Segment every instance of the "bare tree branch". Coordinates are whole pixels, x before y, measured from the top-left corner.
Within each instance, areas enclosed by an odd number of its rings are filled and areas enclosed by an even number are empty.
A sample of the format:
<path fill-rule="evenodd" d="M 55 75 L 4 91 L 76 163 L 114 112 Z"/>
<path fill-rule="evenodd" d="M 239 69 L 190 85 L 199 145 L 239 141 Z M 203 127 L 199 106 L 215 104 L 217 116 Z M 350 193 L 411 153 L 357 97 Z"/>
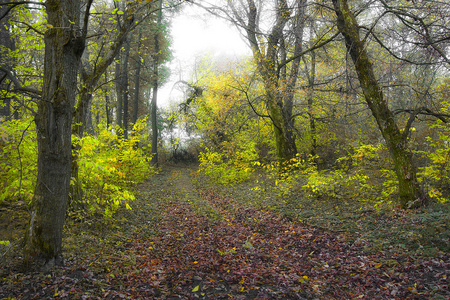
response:
<path fill-rule="evenodd" d="M 23 87 L 19 80 L 7 69 L 1 66 L 0 67 L 0 71 L 4 72 L 10 80 L 14 83 L 15 87 L 14 91 L 30 93 L 36 96 L 42 94 L 42 92 L 33 88 L 27 87 Z"/>

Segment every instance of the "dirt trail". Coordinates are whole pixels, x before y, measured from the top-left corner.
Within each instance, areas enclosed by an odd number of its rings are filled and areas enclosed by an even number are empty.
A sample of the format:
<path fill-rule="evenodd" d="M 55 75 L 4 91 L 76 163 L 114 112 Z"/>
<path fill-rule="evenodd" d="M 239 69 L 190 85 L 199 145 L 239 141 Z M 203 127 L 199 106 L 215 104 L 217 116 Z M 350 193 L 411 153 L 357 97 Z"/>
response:
<path fill-rule="evenodd" d="M 134 250 L 137 268 L 126 271 L 126 276 L 115 275 L 118 284 L 133 286 L 132 298 L 147 297 L 194 299 L 349 299 L 353 298 L 374 299 L 402 298 L 419 299 L 423 297 L 422 291 L 426 288 L 422 278 L 428 274 L 425 265 L 419 266 L 404 257 L 382 257 L 365 254 L 358 245 L 348 244 L 343 237 L 291 221 L 267 210 L 259 210 L 242 205 L 239 200 L 219 195 L 208 189 L 200 182 L 194 186 L 191 170 L 174 168 L 166 171 L 157 187 L 146 187 L 142 198 L 148 203 L 153 203 L 153 214 L 158 216 L 154 221 L 155 235 L 147 239 L 137 234 L 129 248 Z M 447 264 L 437 261 L 426 267 L 445 270 Z M 159 195 L 158 186 L 164 194 Z"/>
<path fill-rule="evenodd" d="M 67 267 L 55 270 L 50 274 L 8 274 L 0 284 L 0 299 L 10 297 L 21 299 L 150 299 L 417 299 L 432 298 L 433 294 L 445 295 L 447 285 L 448 261 L 437 259 L 417 263 L 406 255 L 389 256 L 366 254 L 358 244 L 349 244 L 344 237 L 290 220 L 268 210 L 256 209 L 240 199 L 218 194 L 192 174 L 193 168 L 168 167 L 161 173 L 138 187 L 140 194 L 132 205 L 133 210 L 122 210 L 112 228 L 95 232 L 87 230 L 71 231 L 66 240 Z"/>

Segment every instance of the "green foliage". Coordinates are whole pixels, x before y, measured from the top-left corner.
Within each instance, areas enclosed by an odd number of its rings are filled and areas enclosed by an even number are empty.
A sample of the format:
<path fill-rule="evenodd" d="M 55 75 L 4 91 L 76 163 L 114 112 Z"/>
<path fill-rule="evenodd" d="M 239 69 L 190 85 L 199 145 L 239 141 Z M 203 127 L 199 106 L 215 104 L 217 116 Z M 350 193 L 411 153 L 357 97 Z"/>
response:
<path fill-rule="evenodd" d="M 316 156 L 305 155 L 307 156 L 298 155 L 289 161 L 282 163 L 275 162 L 261 166 L 272 185 L 263 187 L 259 185 L 251 189 L 275 192 L 282 199 L 287 199 L 295 194 L 301 193 L 310 198 L 324 201 L 333 200 L 347 201 L 351 199 L 361 202 L 370 202 L 377 207 L 382 203 L 391 204 L 390 196 L 398 190 L 394 180 L 395 177 L 391 170 L 387 170 L 382 157 L 386 149 L 381 145 L 361 145 L 353 150 L 352 153 L 340 158 L 336 162 L 336 167 L 332 170 L 319 170 L 316 163 L 320 159 Z M 379 179 L 383 177 L 387 179 L 383 184 Z"/>
<path fill-rule="evenodd" d="M 9 246 L 10 245 L 10 241 L 1 241 L 0 239 L 0 245 L 5 246 Z"/>
<path fill-rule="evenodd" d="M 352 153 L 337 159 L 338 168 L 326 174 L 324 181 L 324 185 L 333 187 L 328 195 L 329 196 L 340 199 L 353 199 L 366 202 L 372 202 L 376 208 L 382 203 L 392 204 L 391 197 L 396 192 L 398 184 L 395 180 L 395 175 L 389 167 L 385 146 L 381 144 L 375 145 L 368 144 L 355 147 Z M 383 183 L 380 178 L 386 178 Z"/>
<path fill-rule="evenodd" d="M 113 134 L 110 128 L 101 128 L 97 137 L 88 135 L 82 138 L 80 142 L 82 148 L 79 157 L 79 175 L 84 196 L 84 203 L 89 212 L 101 214 L 108 219 L 122 205 L 129 209 L 131 208 L 129 202 L 136 199 L 131 189 L 135 184 L 143 181 L 156 171 L 148 162 L 151 158 L 150 151 L 146 144 L 147 137 L 144 133 L 146 119 L 141 119 L 134 126 L 130 139 L 126 140 L 119 135 Z"/>
<path fill-rule="evenodd" d="M 233 150 L 229 149 L 221 152 L 215 151 L 210 148 L 206 148 L 205 151 L 200 153 L 199 158 L 200 163 L 199 172 L 208 176 L 217 183 L 224 184 L 231 184 L 241 182 L 248 180 L 253 172 L 252 163 L 258 157 L 253 143 L 249 143 L 244 147 Z"/>
<path fill-rule="evenodd" d="M 2 123 L 2 139 L 0 143 L 0 180 L 2 187 L 0 190 L 0 202 L 13 201 L 22 198 L 29 205 L 33 196 L 34 187 L 36 181 L 37 159 L 37 150 L 36 133 L 33 119 L 29 118 L 27 119 L 14 120 Z"/>
<path fill-rule="evenodd" d="M 430 147 L 435 151 L 417 151 L 417 153 L 428 160 L 429 164 L 421 168 L 418 174 L 420 181 L 429 183 L 430 187 L 428 194 L 431 198 L 443 203 L 450 201 L 448 197 L 450 190 L 450 147 L 449 143 L 450 139 L 450 125 L 447 123 L 443 123 L 440 119 L 431 127 L 436 129 L 437 133 L 435 137 L 431 136 L 425 137 Z M 450 102 L 444 101 L 443 106 L 442 113 L 448 114 Z"/>
<path fill-rule="evenodd" d="M 145 120 L 139 120 L 133 129 L 131 138 L 127 141 L 105 128 L 100 129 L 98 137 L 87 135 L 80 142 L 82 147 L 79 158 L 79 178 L 84 194 L 84 209 L 91 213 L 98 213 L 109 219 L 121 204 L 130 209 L 130 202 L 135 198 L 131 189 L 135 184 L 144 180 L 156 171 L 149 165 L 150 149 L 145 146 L 147 137 L 144 133 Z M 33 119 L 21 119 L 2 123 L 2 136 L 0 152 L 0 179 L 2 183 L 2 188 L 0 192 L 0 202 L 9 202 L 23 199 L 28 205 L 31 203 L 36 182 L 37 162 L 37 147 L 35 127 Z M 70 211 L 72 215 L 80 216 L 85 213 L 82 211 Z"/>
<path fill-rule="evenodd" d="M 317 172 L 317 165 L 314 163 L 317 157 L 308 155 L 304 158 L 299 153 L 295 157 L 286 162 L 281 163 L 277 161 L 271 162 L 266 164 L 262 164 L 258 162 L 255 163 L 256 166 L 260 166 L 265 171 L 268 178 L 274 184 L 270 187 L 264 186 L 266 187 L 257 186 L 252 189 L 257 190 L 261 189 L 263 190 L 272 189 L 281 197 L 288 197 L 295 191 L 298 186 L 303 184 L 306 178 L 311 174 Z"/>

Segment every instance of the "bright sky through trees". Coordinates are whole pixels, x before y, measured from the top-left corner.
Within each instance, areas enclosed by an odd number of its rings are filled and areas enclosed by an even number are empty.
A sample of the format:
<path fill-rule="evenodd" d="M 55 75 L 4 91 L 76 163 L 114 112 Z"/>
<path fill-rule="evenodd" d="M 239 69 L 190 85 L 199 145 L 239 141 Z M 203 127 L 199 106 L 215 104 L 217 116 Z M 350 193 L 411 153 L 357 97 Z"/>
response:
<path fill-rule="evenodd" d="M 251 53 L 249 48 L 244 41 L 236 28 L 224 20 L 216 18 L 210 15 L 205 13 L 200 9 L 194 6 L 185 6 L 182 12 L 173 19 L 171 29 L 173 54 L 174 58 L 171 64 L 171 80 L 162 87 L 158 101 L 160 107 L 168 106 L 170 102 L 180 100 L 181 95 L 174 86 L 175 82 L 181 79 L 186 81 L 190 79 L 195 62 L 207 55 L 218 58 L 225 58 L 232 59 L 244 55 L 250 55 Z"/>

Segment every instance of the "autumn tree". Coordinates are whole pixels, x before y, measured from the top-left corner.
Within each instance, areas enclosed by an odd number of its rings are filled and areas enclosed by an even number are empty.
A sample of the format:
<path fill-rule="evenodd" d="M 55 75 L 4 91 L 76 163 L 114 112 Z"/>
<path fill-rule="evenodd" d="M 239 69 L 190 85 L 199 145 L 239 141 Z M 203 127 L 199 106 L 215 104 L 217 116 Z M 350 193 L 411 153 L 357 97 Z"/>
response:
<path fill-rule="evenodd" d="M 100 80 L 112 63 L 116 62 L 115 75 L 117 104 L 116 113 L 116 119 L 118 127 L 122 128 L 124 138 L 128 138 L 130 88 L 131 58 L 133 47 L 142 43 L 145 45 L 145 39 L 140 36 L 136 42 L 135 28 L 146 28 L 147 34 L 155 36 L 152 24 L 152 18 L 160 9 L 156 3 L 150 2 L 139 4 L 134 2 L 126 3 L 119 2 L 112 8 L 100 3 L 96 10 L 104 12 L 96 15 L 96 25 L 90 32 L 96 39 L 86 44 L 89 54 L 82 65 L 80 89 L 75 107 L 73 132 L 78 139 L 82 138 L 87 125 L 92 119 L 90 112 L 93 96 Z M 72 166 L 72 177 L 74 181 L 71 195 L 74 202 L 81 202 L 82 192 L 80 188 L 78 175 L 77 154 L 80 150 L 80 144 L 74 144 L 75 151 Z M 139 97 L 139 81 L 136 80 L 135 89 L 135 97 Z M 141 55 L 137 49 L 139 63 Z M 138 76 L 142 75 L 139 71 Z M 171 4 L 176 5 L 177 2 Z"/>
<path fill-rule="evenodd" d="M 337 25 L 339 30 L 345 38 L 345 43 L 353 62 L 367 103 L 375 119 L 388 147 L 394 163 L 396 173 L 399 183 L 399 196 L 401 207 L 417 207 L 423 204 L 424 196 L 417 180 L 416 170 L 412 161 L 412 155 L 408 149 L 407 134 L 401 133 L 385 98 L 383 91 L 379 85 L 375 75 L 371 61 L 366 49 L 365 41 L 360 38 L 359 30 L 359 26 L 353 13 L 350 9 L 346 0 L 332 0 L 337 17 Z M 405 132 L 410 129 L 406 128 Z"/>
<path fill-rule="evenodd" d="M 38 147 L 38 173 L 30 223 L 27 231 L 26 242 L 27 252 L 44 261 L 46 266 L 51 266 L 62 263 L 62 232 L 66 210 L 70 183 L 71 151 L 71 129 L 73 112 L 76 96 L 77 77 L 81 57 L 83 53 L 87 31 L 89 12 L 92 1 L 88 1 L 83 14 L 81 12 L 81 1 L 73 0 L 65 0 L 59 1 L 47 0 L 46 5 L 47 21 L 49 27 L 44 36 L 45 47 L 44 78 L 42 93 L 42 99 L 38 104 L 38 112 L 36 118 L 36 123 Z M 82 23 L 79 19 L 82 14 Z"/>
<path fill-rule="evenodd" d="M 215 14 L 225 17 L 242 29 L 249 43 L 258 68 L 258 72 L 264 83 L 266 94 L 265 98 L 270 117 L 272 121 L 277 150 L 278 159 L 286 160 L 294 156 L 297 151 L 295 142 L 294 125 L 292 115 L 293 101 L 299 68 L 300 60 L 299 54 L 303 49 L 303 41 L 305 17 L 306 1 L 298 1 L 293 5 L 284 0 L 269 3 L 262 1 L 249 0 L 246 4 L 242 1 L 228 1 L 225 7 L 207 7 L 207 9 Z M 267 28 L 262 23 L 267 18 L 274 19 L 273 25 Z M 294 49 L 285 50 L 288 45 L 293 45 Z"/>
<path fill-rule="evenodd" d="M 332 41 L 336 34 L 331 30 L 318 31 L 315 37 L 308 36 L 305 32 L 307 28 L 308 18 L 311 18 L 309 8 L 309 1 L 289 1 L 285 0 L 271 2 L 251 0 L 247 1 L 229 1 L 223 6 L 203 6 L 210 12 L 230 21 L 239 28 L 250 45 L 259 75 L 265 87 L 265 102 L 268 109 L 268 113 L 273 124 L 274 138 L 277 148 L 277 155 L 279 160 L 287 160 L 297 153 L 295 121 L 293 110 L 296 101 L 297 85 L 300 73 L 303 56 L 313 50 L 322 47 Z"/>
<path fill-rule="evenodd" d="M 44 33 L 45 52 L 44 57 L 44 73 L 42 89 L 42 97 L 38 102 L 38 111 L 36 115 L 36 123 L 38 147 L 38 172 L 30 223 L 27 231 L 26 242 L 26 250 L 32 259 L 42 260 L 47 267 L 62 263 L 62 231 L 69 193 L 69 187 L 71 180 L 72 147 L 71 140 L 72 119 L 75 111 L 78 76 L 82 55 L 85 48 L 91 9 L 94 0 L 56 1 L 50 0 L 45 3 L 47 18 L 46 29 Z M 114 51 L 120 48 L 121 38 L 114 40 L 111 47 L 107 47 L 106 55 L 98 58 L 90 77 L 94 86 L 98 79 L 115 56 Z M 123 22 L 135 27 L 134 13 L 136 13 L 135 7 L 131 5 L 127 13 L 117 10 L 117 15 L 125 15 Z M 40 95 L 40 92 L 21 86 L 18 81 L 15 88 Z M 85 83 L 89 83 L 89 72 L 84 72 Z M 122 31 L 122 37 L 132 28 L 125 26 L 126 30 Z M 87 94 L 91 93 L 90 86 L 84 85 L 83 88 L 87 88 Z M 87 104 L 80 99 L 77 108 L 82 104 Z M 145 2 L 141 8 L 152 4 Z M 91 97 L 79 97 L 88 101 Z M 82 115 L 87 109 L 80 109 Z M 86 119 L 82 116 L 80 124 Z M 19 2 L 23 4 L 28 2 Z"/>

